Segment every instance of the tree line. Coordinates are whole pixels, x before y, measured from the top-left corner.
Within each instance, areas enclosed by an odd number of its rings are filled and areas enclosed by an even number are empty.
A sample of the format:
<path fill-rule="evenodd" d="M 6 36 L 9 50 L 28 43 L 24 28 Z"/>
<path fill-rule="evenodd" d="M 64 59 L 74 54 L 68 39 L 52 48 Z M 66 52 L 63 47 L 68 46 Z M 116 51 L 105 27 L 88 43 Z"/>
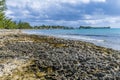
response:
<path fill-rule="evenodd" d="M 42 25 L 40 26 L 34 26 L 33 29 L 73 29 L 73 27 L 62 26 L 56 25 L 57 26 L 53 25 L 55 26 L 46 25 Z"/>

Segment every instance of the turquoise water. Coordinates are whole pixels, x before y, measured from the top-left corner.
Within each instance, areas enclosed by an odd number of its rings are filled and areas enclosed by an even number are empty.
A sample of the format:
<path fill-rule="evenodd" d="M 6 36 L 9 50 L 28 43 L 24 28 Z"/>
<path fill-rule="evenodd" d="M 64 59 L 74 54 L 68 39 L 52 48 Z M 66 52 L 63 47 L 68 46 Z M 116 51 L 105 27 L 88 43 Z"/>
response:
<path fill-rule="evenodd" d="M 66 39 L 79 40 L 80 40 L 93 43 L 97 45 L 105 47 L 112 48 L 116 50 L 120 50 L 120 28 L 113 28 L 109 29 L 75 29 L 71 30 L 73 29 L 69 30 L 58 29 L 50 30 L 26 30 L 23 32 L 30 34 L 45 35 L 53 36 Z"/>

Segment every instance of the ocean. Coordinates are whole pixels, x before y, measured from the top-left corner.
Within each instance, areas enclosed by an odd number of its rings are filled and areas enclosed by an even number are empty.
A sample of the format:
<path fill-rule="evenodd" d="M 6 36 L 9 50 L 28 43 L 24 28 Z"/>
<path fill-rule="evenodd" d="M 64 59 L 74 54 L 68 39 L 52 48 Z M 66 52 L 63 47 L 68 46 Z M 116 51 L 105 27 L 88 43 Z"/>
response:
<path fill-rule="evenodd" d="M 95 44 L 99 46 L 110 48 L 117 50 L 120 50 L 120 28 L 112 28 L 110 29 L 67 29 L 69 30 L 62 29 L 58 29 L 42 30 L 24 30 L 23 32 L 28 34 L 32 34 L 43 35 L 52 36 L 60 38 L 75 40 L 79 40 L 87 42 L 90 42 Z"/>

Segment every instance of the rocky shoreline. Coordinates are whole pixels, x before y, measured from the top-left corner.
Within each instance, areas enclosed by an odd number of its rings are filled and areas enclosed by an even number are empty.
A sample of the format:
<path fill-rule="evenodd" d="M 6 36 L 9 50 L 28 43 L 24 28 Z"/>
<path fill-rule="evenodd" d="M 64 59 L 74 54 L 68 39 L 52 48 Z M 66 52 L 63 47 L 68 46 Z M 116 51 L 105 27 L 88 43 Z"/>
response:
<path fill-rule="evenodd" d="M 1 33 L 0 38 L 0 80 L 120 80 L 120 52 L 110 49 L 102 47 L 97 46 L 91 43 L 89 43 L 81 41 L 67 40 L 46 36 L 30 35 L 24 34 L 19 31 L 13 32 L 11 29 L 11 34 L 2 35 Z"/>

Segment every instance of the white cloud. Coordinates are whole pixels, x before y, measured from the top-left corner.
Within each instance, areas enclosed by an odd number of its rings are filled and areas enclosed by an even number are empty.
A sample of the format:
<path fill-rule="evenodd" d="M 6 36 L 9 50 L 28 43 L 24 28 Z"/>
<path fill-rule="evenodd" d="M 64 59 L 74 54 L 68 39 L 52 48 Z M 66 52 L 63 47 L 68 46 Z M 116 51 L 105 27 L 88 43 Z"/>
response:
<path fill-rule="evenodd" d="M 94 2 L 106 2 L 106 0 L 91 0 Z"/>
<path fill-rule="evenodd" d="M 81 4 L 93 2 L 106 2 L 106 0 L 33 0 L 35 1 L 31 0 L 7 0 L 7 5 L 9 6 L 22 8 L 26 6 L 27 6 L 31 7 L 35 9 L 36 8 L 43 8 L 49 6 L 49 7 L 53 5 L 54 3 L 54 5 L 57 4 L 65 3 L 70 4 Z"/>
<path fill-rule="evenodd" d="M 13 19 L 16 17 L 11 14 L 14 14 L 14 12 L 10 10 L 7 10 L 5 15 Z"/>
<path fill-rule="evenodd" d="M 112 26 L 112 27 L 119 27 L 119 25 L 120 23 L 119 22 L 120 22 L 120 16 L 107 16 L 107 15 L 103 15 L 102 18 L 99 18 L 98 19 L 96 18 L 95 20 L 94 18 L 91 17 L 96 17 L 96 16 L 93 15 L 91 16 L 90 15 L 91 19 L 88 19 L 88 20 L 83 20 L 85 23 L 89 25 L 92 25 L 92 26 Z M 98 17 L 98 16 L 97 17 Z"/>
<path fill-rule="evenodd" d="M 100 26 L 98 27 L 103 26 L 108 26 L 115 27 L 119 27 L 120 23 L 119 24 L 120 20 L 120 16 L 115 16 L 117 17 L 112 16 L 114 17 L 108 16 L 104 16 L 104 18 L 98 19 L 92 19 L 86 20 L 88 19 L 82 20 L 74 20 L 76 21 L 72 20 L 74 21 L 70 20 L 72 21 L 60 20 L 41 20 L 43 21 L 39 20 L 30 22 L 34 25 L 34 24 L 39 25 L 45 24 L 48 25 L 59 25 L 70 26 L 79 27 L 81 25 L 93 26 L 97 26 L 95 27 Z M 94 15 L 93 17 L 95 17 Z"/>
<path fill-rule="evenodd" d="M 60 1 L 58 0 L 59 2 L 72 4 L 78 4 L 85 3 L 89 3 L 91 1 L 89 0 L 68 0 L 70 1 L 66 0 L 62 0 Z"/>
<path fill-rule="evenodd" d="M 62 19 L 64 20 L 55 20 L 51 18 L 51 20 L 46 19 L 52 16 L 49 16 L 49 14 L 51 15 L 55 15 L 55 13 L 60 13 L 56 11 L 63 10 L 67 9 L 63 7 L 67 7 L 62 5 L 64 4 L 75 5 L 76 5 L 89 4 L 93 2 L 96 3 L 104 3 L 107 1 L 105 0 L 33 0 L 35 1 L 31 0 L 7 0 L 8 11 L 7 9 L 6 14 L 6 15 L 11 18 L 14 18 L 15 20 L 24 19 L 29 21 L 29 19 L 31 19 L 34 21 L 30 23 L 37 24 L 50 24 L 61 25 L 76 26 L 85 25 L 83 24 L 90 25 L 102 25 L 104 24 L 109 26 L 110 25 L 114 25 L 119 23 L 120 21 L 120 16 L 115 16 L 105 15 L 103 10 L 100 7 L 99 9 L 97 8 L 95 13 L 94 11 L 92 16 L 92 14 L 83 14 L 83 16 L 84 20 L 69 20 L 69 21 Z M 73 12 L 75 12 L 80 11 L 80 9 L 78 9 Z M 44 18 L 47 20 L 42 20 Z M 71 13 L 66 13 L 69 14 L 73 14 Z M 61 13 L 61 15 L 63 14 L 65 13 Z M 81 12 L 77 12 L 79 13 Z M 78 15 L 77 13 L 76 15 Z"/>
<path fill-rule="evenodd" d="M 56 1 L 65 3 L 76 4 L 87 4 L 91 2 L 106 2 L 106 0 L 58 0 Z M 53 0 L 53 1 L 54 1 L 55 0 Z"/>
<path fill-rule="evenodd" d="M 48 9 L 53 6 L 54 8 L 58 7 L 59 8 L 63 6 L 60 4 L 64 3 L 72 5 L 83 4 L 87 4 L 91 2 L 104 2 L 107 0 L 33 0 L 35 1 L 31 0 L 7 0 L 7 5 L 8 7 L 12 7 L 20 9 L 24 9 L 24 8 L 28 7 L 35 10 L 40 10 L 38 11 Z"/>
<path fill-rule="evenodd" d="M 14 13 L 13 11 L 9 10 L 7 10 L 6 13 L 6 15 L 10 15 Z"/>
<path fill-rule="evenodd" d="M 94 18 L 90 15 L 84 15 L 82 16 L 86 19 L 91 19 Z"/>
<path fill-rule="evenodd" d="M 87 3 L 94 2 L 104 2 L 107 0 L 33 0 L 35 1 L 31 0 L 7 0 L 7 3 L 6 3 L 8 7 L 8 10 L 15 13 L 16 15 L 18 11 L 20 15 L 21 14 L 24 18 L 25 17 L 31 13 L 32 14 L 34 10 L 34 13 L 37 13 L 41 15 L 42 14 L 43 15 L 47 15 L 49 11 L 50 13 L 51 11 L 56 9 L 57 10 L 63 10 L 65 6 L 61 5 L 64 3 L 72 5 L 89 4 Z M 28 7 L 30 10 L 31 11 L 26 10 Z M 7 13 L 9 13 L 8 11 Z M 55 13 L 57 13 L 56 11 Z M 8 16 L 9 18 L 9 15 Z"/>

